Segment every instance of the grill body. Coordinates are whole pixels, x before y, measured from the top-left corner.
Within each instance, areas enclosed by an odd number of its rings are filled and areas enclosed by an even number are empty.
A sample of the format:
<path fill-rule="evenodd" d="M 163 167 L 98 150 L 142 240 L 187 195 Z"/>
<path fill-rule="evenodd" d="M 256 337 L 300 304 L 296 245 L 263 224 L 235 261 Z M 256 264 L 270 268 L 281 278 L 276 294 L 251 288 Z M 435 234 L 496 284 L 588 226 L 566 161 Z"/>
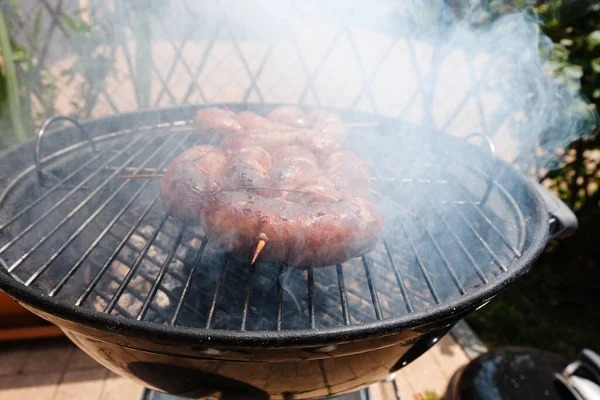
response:
<path fill-rule="evenodd" d="M 422 134 L 438 135 L 438 145 L 415 153 L 409 140 L 402 142 L 408 149 L 405 161 L 374 171 L 375 189 L 395 201 L 379 205 L 403 209 L 384 231 L 384 238 L 372 253 L 338 266 L 304 271 L 259 263 L 255 268 L 211 247 L 200 231 L 188 230 L 162 213 L 155 183 L 136 182 L 122 190 L 119 174 L 162 166 L 193 143 L 196 137 L 190 122 L 196 107 L 183 107 L 126 114 L 85 123 L 46 133 L 39 143 L 37 160 L 33 141 L 5 152 L 0 158 L 3 173 L 2 220 L 2 262 L 0 287 L 36 314 L 60 326 L 74 342 L 106 367 L 156 390 L 191 397 L 214 395 L 223 398 L 312 398 L 356 390 L 381 379 L 420 356 L 466 314 L 485 304 L 509 283 L 527 271 L 548 240 L 548 214 L 539 194 L 516 170 L 497 160 L 490 169 L 490 154 L 468 142 L 422 128 Z M 368 149 L 364 135 L 411 130 L 391 119 L 353 112 L 341 115 L 347 123 L 378 122 L 370 131 L 356 130 L 350 143 Z M 264 113 L 274 106 L 227 105 L 234 110 L 249 109 Z M 471 159 L 454 159 L 452 149 L 468 148 Z M 472 249 L 463 247 L 465 231 L 479 244 Z M 432 224 L 444 223 L 443 236 L 430 233 Z M 63 214 L 55 207 L 70 192 Z M 150 154 L 160 154 L 153 164 L 146 164 Z M 82 167 L 96 158 L 100 167 Z M 437 190 L 445 185 L 455 185 L 457 190 Z M 81 177 L 68 178 L 81 166 Z M 459 180 L 451 174 L 473 174 Z M 132 231 L 142 239 L 136 245 Z M 60 188 L 45 197 L 57 184 Z M 100 184 L 92 179 L 97 172 Z"/>
<path fill-rule="evenodd" d="M 210 395 L 225 399 L 318 398 L 354 391 L 381 380 L 422 354 L 452 327 L 454 319 L 447 324 L 441 322 L 413 330 L 403 330 L 388 335 L 346 342 L 278 347 L 262 347 L 258 337 L 254 346 L 221 345 L 214 343 L 183 344 L 177 340 L 167 341 L 156 341 L 147 334 L 143 337 L 91 328 L 60 319 L 53 315 L 41 313 L 42 316 L 61 326 L 70 339 L 98 362 L 122 376 L 126 376 L 151 389 L 190 398 L 202 398 Z"/>

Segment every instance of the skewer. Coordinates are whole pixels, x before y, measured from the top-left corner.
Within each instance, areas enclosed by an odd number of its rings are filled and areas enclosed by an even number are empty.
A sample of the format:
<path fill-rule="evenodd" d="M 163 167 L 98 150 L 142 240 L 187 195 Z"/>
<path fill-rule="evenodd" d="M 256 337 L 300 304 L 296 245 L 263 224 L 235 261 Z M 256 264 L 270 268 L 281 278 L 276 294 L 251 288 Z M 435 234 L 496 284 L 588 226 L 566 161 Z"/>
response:
<path fill-rule="evenodd" d="M 129 175 L 121 175 L 121 178 L 126 179 L 146 179 L 161 178 L 165 175 L 163 174 L 133 174 Z"/>
<path fill-rule="evenodd" d="M 376 191 L 370 188 L 370 192 L 382 199 L 384 199 L 390 202 L 396 207 L 402 211 L 410 215 L 411 216 L 416 218 L 416 214 L 413 213 L 396 202 L 382 195 Z"/>
<path fill-rule="evenodd" d="M 257 237 L 258 241 L 251 263 L 251 265 L 253 265 L 269 240 L 266 234 L 265 233 L 260 233 Z"/>
<path fill-rule="evenodd" d="M 134 172 L 136 171 L 142 173 L 164 173 L 165 169 L 148 168 L 144 168 L 140 169 L 136 167 L 127 167 L 122 169 L 123 171 L 130 172 Z M 115 170 L 122 168 L 120 167 L 109 167 L 108 169 L 112 171 L 117 171 Z"/>

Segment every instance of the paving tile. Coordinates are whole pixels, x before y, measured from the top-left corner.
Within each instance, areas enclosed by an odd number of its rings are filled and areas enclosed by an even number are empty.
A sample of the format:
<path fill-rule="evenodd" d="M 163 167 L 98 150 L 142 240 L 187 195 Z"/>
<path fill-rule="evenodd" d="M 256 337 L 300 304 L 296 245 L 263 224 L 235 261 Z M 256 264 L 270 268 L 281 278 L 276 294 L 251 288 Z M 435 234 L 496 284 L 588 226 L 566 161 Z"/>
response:
<path fill-rule="evenodd" d="M 94 369 L 89 369 L 66 371 L 58 386 L 53 400 L 98 400 L 102 392 L 108 372 L 105 368 L 98 368 Z"/>
<path fill-rule="evenodd" d="M 415 392 L 412 385 L 407 378 L 404 370 L 401 370 L 396 373 L 396 382 L 398 391 L 402 400 L 411 400 L 414 398 Z M 396 397 L 391 397 L 394 398 Z"/>
<path fill-rule="evenodd" d="M 470 362 L 470 360 L 461 347 L 450 335 L 445 335 L 440 341 L 440 343 L 436 344 L 430 351 L 438 363 L 447 379 L 449 380 L 456 370 Z"/>
<path fill-rule="evenodd" d="M 119 376 L 111 372 L 110 371 L 104 383 L 104 387 L 98 400 L 123 400 L 128 399 L 137 400 L 141 398 L 144 388 L 140 385 L 128 379 Z"/>
<path fill-rule="evenodd" d="M 45 373 L 7 376 L 0 378 L 0 400 L 52 400 L 54 394 L 61 376 L 61 372 Z"/>
<path fill-rule="evenodd" d="M 49 346 L 43 344 L 39 344 L 31 350 L 31 353 L 26 362 L 23 368 L 23 373 L 26 374 L 46 372 L 59 372 L 64 370 L 75 348 L 75 346 L 69 342 L 56 343 Z"/>
<path fill-rule="evenodd" d="M 100 368 L 102 364 L 100 364 L 89 356 L 84 352 L 78 348 L 75 348 L 67 366 L 67 370 L 77 370 L 95 368 Z"/>
<path fill-rule="evenodd" d="M 426 391 L 433 391 L 440 395 L 441 395 L 445 392 L 448 380 L 430 351 L 429 351 L 411 363 L 406 367 L 402 369 L 407 379 L 412 387 L 415 394 L 422 393 Z"/>
<path fill-rule="evenodd" d="M 25 364 L 31 352 L 29 347 L 18 344 L 16 345 L 4 345 L 0 347 L 0 376 L 13 375 L 20 372 Z"/>

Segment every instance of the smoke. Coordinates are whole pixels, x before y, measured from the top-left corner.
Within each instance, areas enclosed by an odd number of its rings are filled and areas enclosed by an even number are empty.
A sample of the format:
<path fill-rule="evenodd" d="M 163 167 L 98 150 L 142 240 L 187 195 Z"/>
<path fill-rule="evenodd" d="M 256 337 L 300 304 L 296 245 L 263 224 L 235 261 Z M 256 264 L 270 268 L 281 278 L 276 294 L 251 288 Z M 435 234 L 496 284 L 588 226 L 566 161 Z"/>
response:
<path fill-rule="evenodd" d="M 347 145 L 372 167 L 374 199 L 384 221 L 384 239 L 363 259 L 355 259 L 343 264 L 348 283 L 348 302 L 360 321 L 371 320 L 371 288 L 364 284 L 368 273 L 378 283 L 382 317 L 401 314 L 407 309 L 421 309 L 457 296 L 496 277 L 521 255 L 530 232 L 524 224 L 536 216 L 524 184 L 512 178 L 509 170 L 491 162 L 490 152 L 527 174 L 537 170 L 556 169 L 561 163 L 563 150 L 573 141 L 596 131 L 596 116 L 579 94 L 579 76 L 558 73 L 553 67 L 553 44 L 541 31 L 539 19 L 529 9 L 492 18 L 479 5 L 457 9 L 435 0 L 380 1 L 373 4 L 362 1 L 301 2 L 264 0 L 256 2 L 226 1 L 212 3 L 176 2 L 152 14 L 151 26 L 163 26 L 171 20 L 167 34 L 153 31 L 153 46 L 166 62 L 173 53 L 169 39 L 188 41 L 182 54 L 189 66 L 202 66 L 201 72 L 188 82 L 186 70 L 176 68 L 170 90 L 174 96 L 192 104 L 213 103 L 295 104 L 308 108 L 330 108 L 339 111 L 346 122 L 382 122 L 379 127 L 352 129 Z M 294 326 L 307 325 L 307 273 L 292 269 L 280 277 L 284 319 Z M 338 279 L 333 268 L 315 273 L 313 298 L 318 316 L 320 308 L 337 308 Z M 274 303 L 274 280 L 261 281 L 258 274 L 255 294 L 265 295 L 265 304 Z M 240 319 L 233 306 L 215 315 L 220 324 Z M 253 307 L 259 326 L 268 326 L 260 307 Z M 192 84 L 202 89 L 202 96 L 187 96 L 186 88 Z M 155 64 L 164 77 L 169 73 L 169 62 Z M 407 292 L 404 304 L 396 301 L 403 297 L 402 284 Z"/>

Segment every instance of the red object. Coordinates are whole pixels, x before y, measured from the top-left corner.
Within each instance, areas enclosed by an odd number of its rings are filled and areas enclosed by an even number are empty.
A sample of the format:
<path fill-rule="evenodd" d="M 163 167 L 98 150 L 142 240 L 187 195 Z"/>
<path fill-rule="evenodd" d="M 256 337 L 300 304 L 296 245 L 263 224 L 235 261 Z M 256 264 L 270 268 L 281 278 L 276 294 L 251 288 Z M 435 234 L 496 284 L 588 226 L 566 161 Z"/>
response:
<path fill-rule="evenodd" d="M 65 334 L 56 326 L 40 318 L 0 291 L 0 341 L 10 341 L 43 338 L 61 336 Z"/>

